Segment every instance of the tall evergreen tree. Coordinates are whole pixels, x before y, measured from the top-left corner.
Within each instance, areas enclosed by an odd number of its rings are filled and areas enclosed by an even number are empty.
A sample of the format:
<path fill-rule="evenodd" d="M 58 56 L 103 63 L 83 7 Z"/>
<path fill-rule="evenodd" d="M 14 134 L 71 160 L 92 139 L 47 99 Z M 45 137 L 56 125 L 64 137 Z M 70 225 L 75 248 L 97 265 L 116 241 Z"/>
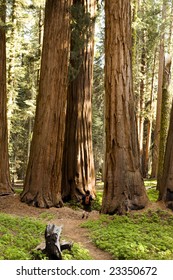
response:
<path fill-rule="evenodd" d="M 93 83 L 92 106 L 92 124 L 93 144 L 94 162 L 97 179 L 103 179 L 104 159 L 104 121 L 104 98 L 105 94 L 104 83 L 104 41 L 105 35 L 104 8 L 101 4 L 98 10 L 98 15 L 96 21 L 95 45 L 94 67 L 93 72 Z"/>
<path fill-rule="evenodd" d="M 74 0 L 72 10 L 72 22 L 74 19 L 74 26 L 72 25 L 70 68 L 71 79 L 68 90 L 67 112 L 66 123 L 65 143 L 64 148 L 63 179 L 62 183 L 63 187 L 63 198 L 66 200 L 72 198 L 79 198 L 86 190 L 90 190 L 91 194 L 95 195 L 95 175 L 92 144 L 92 135 L 91 98 L 93 78 L 93 66 L 94 44 L 94 20 L 96 5 L 96 0 Z"/>
<path fill-rule="evenodd" d="M 39 92 L 37 100 L 37 104 L 35 121 L 29 161 L 24 185 L 24 189 L 21 195 L 21 201 L 40 207 L 62 206 L 61 191 L 61 176 L 63 147 L 64 139 L 65 115 L 67 92 L 67 79 L 69 47 L 70 36 L 69 35 L 69 13 L 71 1 L 61 0 L 56 1 L 52 0 L 47 0 L 46 2 L 43 46 L 40 79 Z"/>
<path fill-rule="evenodd" d="M 105 43 L 105 94 L 106 103 L 105 113 L 106 147 L 105 178 L 102 208 L 102 212 L 112 214 L 117 213 L 121 214 L 129 209 L 137 209 L 144 208 L 148 201 L 144 186 L 143 180 L 141 174 L 140 168 L 136 121 L 134 107 L 134 99 L 132 87 L 132 63 L 131 59 L 132 43 L 131 37 L 130 0 L 120 1 L 106 0 L 105 3 L 106 34 Z"/>
<path fill-rule="evenodd" d="M 8 139 L 7 118 L 7 102 L 6 81 L 6 32 L 5 25 L 6 5 L 6 1 L 4 0 L 0 2 L 0 195 L 4 195 L 11 194 L 13 193 L 10 180 L 9 166 L 8 149 Z"/>
<path fill-rule="evenodd" d="M 164 63 L 165 43 L 165 24 L 167 13 L 166 5 L 167 1 L 168 0 L 163 0 L 162 13 L 162 21 L 160 39 L 160 43 L 159 58 L 159 62 L 158 81 L 157 102 L 156 122 L 154 133 L 154 141 L 153 150 L 152 169 L 152 175 L 150 175 L 154 178 L 157 178 L 158 170 L 159 151 L 160 139 L 161 116 L 162 94 L 163 79 Z"/>
<path fill-rule="evenodd" d="M 11 117 L 10 144 L 10 154 L 11 166 L 16 173 L 18 179 L 24 179 L 28 161 L 32 136 L 36 103 L 36 96 L 38 92 L 40 69 L 41 47 L 42 43 L 43 7 L 40 7 L 38 0 L 38 6 L 30 6 L 26 5 L 21 11 L 21 18 L 18 18 L 18 25 L 17 33 L 20 34 L 18 41 L 18 46 L 15 50 L 16 55 L 14 60 L 15 64 L 14 87 L 15 92 L 13 100 L 13 113 Z M 8 39 L 8 48 L 11 49 L 11 38 Z M 30 19 L 30 24 L 28 27 L 28 22 Z M 9 86 L 9 92 L 11 90 Z"/>
<path fill-rule="evenodd" d="M 164 160 L 166 145 L 167 137 L 168 133 L 170 116 L 171 102 L 172 96 L 171 98 L 170 91 L 170 80 L 171 60 L 171 56 L 167 54 L 164 59 L 163 76 L 162 95 L 161 114 L 160 132 L 159 151 L 158 167 L 157 182 L 157 189 L 158 189 L 162 188 L 161 183 L 161 179 L 162 177 Z"/>
<path fill-rule="evenodd" d="M 151 151 L 152 144 L 151 139 L 153 126 L 155 118 L 155 101 L 157 93 L 156 87 L 157 75 L 156 76 L 158 61 L 157 63 L 158 49 L 158 40 L 160 21 L 160 14 L 161 14 L 159 1 L 155 1 L 155 3 L 153 6 L 153 0 L 141 1 L 133 0 L 133 20 L 132 24 L 133 30 L 133 57 L 133 85 L 135 97 L 135 101 L 137 114 L 137 119 L 138 135 L 140 147 L 140 160 L 142 171 L 143 176 L 146 177 L 150 171 L 150 167 Z"/>
<path fill-rule="evenodd" d="M 161 177 L 160 181 L 159 196 L 160 200 L 162 200 L 166 203 L 167 207 L 173 210 L 173 185 L 172 181 L 173 167 L 173 144 L 172 146 L 173 140 L 173 103 L 171 112 L 170 123 L 169 128 L 167 141 L 165 155 L 163 167 L 162 179 Z"/>

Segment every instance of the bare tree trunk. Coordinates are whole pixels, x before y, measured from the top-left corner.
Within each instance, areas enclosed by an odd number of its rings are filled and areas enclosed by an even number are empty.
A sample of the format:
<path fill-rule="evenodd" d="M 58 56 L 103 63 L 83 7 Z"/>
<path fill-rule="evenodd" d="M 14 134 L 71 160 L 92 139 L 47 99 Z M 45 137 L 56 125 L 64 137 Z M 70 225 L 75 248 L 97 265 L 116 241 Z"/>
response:
<path fill-rule="evenodd" d="M 94 44 L 94 22 L 88 27 L 90 30 L 90 35 L 84 44 L 83 49 L 79 49 L 79 53 L 75 55 L 81 60 L 81 64 L 77 70 L 77 75 L 70 83 L 68 90 L 67 115 L 66 118 L 66 127 L 64 151 L 63 170 L 63 179 L 62 183 L 63 187 L 62 194 L 64 200 L 75 199 L 79 199 L 86 190 L 90 190 L 91 194 L 95 196 L 95 175 L 92 142 L 92 130 L 91 101 L 93 77 L 93 66 Z M 86 1 L 73 1 L 79 5 L 78 8 L 83 10 L 85 14 L 90 13 L 90 19 L 92 22 L 95 15 L 96 1 L 94 0 L 88 0 Z M 71 52 L 74 52 L 76 42 L 72 41 L 71 47 Z M 75 61 L 71 56 L 71 63 L 74 67 Z M 73 41 L 73 33 L 72 35 L 72 39 Z"/>
<path fill-rule="evenodd" d="M 163 23 L 161 33 L 160 45 L 159 60 L 159 64 L 158 83 L 157 104 L 156 121 L 156 123 L 154 133 L 154 140 L 152 162 L 152 172 L 151 177 L 156 178 L 157 178 L 158 168 L 159 149 L 160 137 L 160 130 L 161 118 L 161 114 L 162 94 L 163 77 L 164 57 L 164 38 L 165 34 L 164 33 L 165 25 L 166 11 L 166 7 L 165 0 L 163 0 L 162 15 L 162 19 Z"/>
<path fill-rule="evenodd" d="M 29 162 L 25 179 L 23 192 L 20 199 L 24 202 L 40 207 L 62 206 L 61 191 L 61 176 L 63 147 L 64 141 L 65 120 L 67 89 L 67 79 L 69 48 L 69 11 L 71 0 L 60 0 L 56 1 L 52 0 L 46 0 L 45 17 L 45 26 L 43 43 L 43 47 L 41 67 L 39 93 L 37 101 L 36 115 Z"/>
<path fill-rule="evenodd" d="M 141 77 L 140 84 L 140 109 L 139 126 L 139 141 L 140 157 L 141 167 L 143 164 L 143 149 L 144 131 L 144 123 L 145 117 L 144 119 L 145 101 L 145 77 L 144 79 L 145 73 L 145 62 L 146 58 L 145 51 L 146 53 L 145 46 L 145 37 L 144 32 L 143 30 L 142 39 L 142 43 L 143 45 L 141 57 L 141 66 L 140 73 Z"/>
<path fill-rule="evenodd" d="M 122 214 L 129 209 L 137 209 L 144 208 L 148 201 L 144 186 L 143 180 L 141 174 L 138 142 L 136 120 L 134 108 L 134 99 L 132 87 L 132 73 L 131 50 L 132 50 L 131 37 L 130 6 L 130 0 L 121 1 L 105 0 L 105 7 L 106 18 L 105 65 L 106 107 L 106 122 L 105 126 L 106 132 L 106 152 L 105 175 L 104 190 L 102 208 L 102 212 L 112 214 L 117 213 Z"/>
<path fill-rule="evenodd" d="M 15 66 L 16 50 L 17 46 L 16 48 L 17 39 L 16 37 L 17 21 L 17 17 L 18 3 L 16 0 L 12 0 L 11 17 L 11 21 L 12 25 L 10 35 L 10 47 L 8 53 L 8 61 L 9 59 L 8 65 L 7 78 L 8 88 L 7 86 L 8 92 L 8 126 L 9 136 L 10 138 L 11 128 L 11 120 L 14 110 L 14 106 L 16 98 L 16 90 L 15 92 L 16 84 L 16 79 Z"/>
<path fill-rule="evenodd" d="M 8 149 L 8 139 L 7 118 L 7 104 L 6 83 L 6 39 L 5 28 L 4 26 L 0 24 L 0 195 L 6 195 L 11 194 L 13 193 L 10 178 L 9 164 Z M 0 21 L 1 23 L 5 23 L 6 8 L 6 1 L 4 0 L 0 2 Z"/>
<path fill-rule="evenodd" d="M 173 103 L 171 113 L 170 122 L 168 135 L 166 147 L 165 156 L 163 169 L 163 173 L 160 186 L 161 186 L 159 190 L 159 198 L 165 202 L 168 208 L 171 208 L 173 211 L 173 185 L 172 181 L 173 167 L 173 144 L 172 146 L 173 140 Z"/>
<path fill-rule="evenodd" d="M 161 179 L 162 177 L 164 160 L 166 145 L 168 131 L 169 127 L 170 113 L 170 109 L 171 99 L 169 87 L 170 85 L 170 78 L 171 60 L 171 56 L 167 54 L 165 58 L 164 68 L 163 79 L 162 98 L 161 120 L 160 134 L 159 153 L 158 170 L 158 174 L 157 179 L 158 179 L 157 183 L 157 187 L 158 191 L 161 187 L 162 189 L 161 183 Z"/>
<path fill-rule="evenodd" d="M 147 130 L 146 141 L 145 148 L 143 156 L 143 174 L 144 178 L 146 178 L 148 174 L 149 170 L 149 160 L 150 156 L 151 142 L 152 126 L 153 114 L 153 106 L 154 88 L 154 79 L 155 75 L 156 57 L 156 53 L 157 51 L 155 49 L 154 60 L 152 73 L 151 88 L 150 100 L 149 107 L 149 115 L 146 121 L 146 132 Z"/>

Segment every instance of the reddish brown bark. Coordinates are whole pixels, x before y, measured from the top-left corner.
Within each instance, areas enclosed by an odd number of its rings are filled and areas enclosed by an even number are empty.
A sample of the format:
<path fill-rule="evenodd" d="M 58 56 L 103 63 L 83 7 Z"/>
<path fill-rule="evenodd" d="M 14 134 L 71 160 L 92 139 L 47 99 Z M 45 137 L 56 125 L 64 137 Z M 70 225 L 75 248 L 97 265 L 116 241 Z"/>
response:
<path fill-rule="evenodd" d="M 79 199 L 86 190 L 90 190 L 91 194 L 95 195 L 95 175 L 92 144 L 92 127 L 91 104 L 91 100 L 93 76 L 93 66 L 94 44 L 93 36 L 94 34 L 94 24 L 91 24 L 90 29 L 90 37 L 86 41 L 83 48 L 78 55 L 81 61 L 81 65 L 78 71 L 78 73 L 74 80 L 71 81 L 68 90 L 67 114 L 66 121 L 66 128 L 64 152 L 63 175 L 63 179 L 62 183 L 63 187 L 63 196 L 64 200 L 75 199 Z M 85 13 L 90 13 L 91 20 L 94 17 L 96 4 L 95 0 L 88 0 L 86 1 L 73 1 L 84 5 Z M 73 53 L 73 41 L 70 48 Z M 75 62 L 71 57 L 71 64 L 75 64 Z"/>
<path fill-rule="evenodd" d="M 65 118 L 67 91 L 67 79 L 69 47 L 69 9 L 71 2 L 70 0 L 60 0 L 56 1 L 52 0 L 47 0 L 45 11 L 45 26 L 43 43 L 43 47 L 41 67 L 39 93 L 37 101 L 37 105 L 35 122 L 32 142 L 29 162 L 26 177 L 24 184 L 24 190 L 21 196 L 22 201 L 41 207 L 62 206 L 61 193 L 61 177 L 63 146 L 64 140 Z"/>
<path fill-rule="evenodd" d="M 163 75 L 164 67 L 164 49 L 165 31 L 166 11 L 166 1 L 163 1 L 162 14 L 162 18 L 161 35 L 160 42 L 159 61 L 159 65 L 158 82 L 157 101 L 157 102 L 156 123 L 154 131 L 154 140 L 153 149 L 152 154 L 153 152 L 152 161 L 152 172 L 151 177 L 153 178 L 157 178 L 158 172 L 159 149 L 160 141 L 160 136 L 161 116 L 162 96 Z"/>
<path fill-rule="evenodd" d="M 106 121 L 105 125 L 106 129 L 106 155 L 104 189 L 102 212 L 112 214 L 117 213 L 122 214 L 129 209 L 137 209 L 144 208 L 148 201 L 140 169 L 139 154 L 136 121 L 134 110 L 134 100 L 132 86 L 132 71 L 131 52 L 132 48 L 131 37 L 130 6 L 130 1 L 128 0 L 121 1 L 105 0 L 106 24 L 105 60 L 106 111 Z"/>
<path fill-rule="evenodd" d="M 170 123 L 167 141 L 165 155 L 163 170 L 163 173 L 160 185 L 159 196 L 159 198 L 165 202 L 168 208 L 171 208 L 173 211 L 173 144 L 172 146 L 173 140 L 173 105 L 172 108 L 170 120 Z"/>
<path fill-rule="evenodd" d="M 8 147 L 8 139 L 7 118 L 7 105 L 6 84 L 6 41 L 5 28 L 2 24 L 2 22 L 5 23 L 5 13 L 6 1 L 2 1 L 0 5 L 0 59 L 0 195 L 4 195 L 11 194 L 13 193 L 11 185 L 10 176 L 9 166 Z"/>

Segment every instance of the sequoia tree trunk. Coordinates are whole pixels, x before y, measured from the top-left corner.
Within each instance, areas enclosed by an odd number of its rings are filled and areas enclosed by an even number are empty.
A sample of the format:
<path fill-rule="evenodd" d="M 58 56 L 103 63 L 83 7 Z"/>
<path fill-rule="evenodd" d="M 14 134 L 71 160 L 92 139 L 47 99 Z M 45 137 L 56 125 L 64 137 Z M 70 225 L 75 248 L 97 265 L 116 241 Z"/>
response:
<path fill-rule="evenodd" d="M 6 4 L 6 0 L 2 0 L 0 4 L 0 195 L 6 195 L 11 194 L 13 193 L 10 178 L 9 164 L 8 147 L 8 139 L 7 118 L 7 103 L 6 82 L 6 41 L 5 28 L 6 27 L 1 24 L 4 23 L 5 25 Z"/>
<path fill-rule="evenodd" d="M 121 1 L 107 0 L 105 2 L 106 28 L 105 51 L 105 72 L 106 110 L 105 114 L 106 144 L 106 155 L 104 189 L 102 208 L 102 213 L 114 214 L 115 213 L 122 214 L 129 209 L 140 209 L 145 207 L 148 201 L 141 173 L 136 121 L 134 105 L 134 99 L 132 85 L 132 74 L 131 49 L 132 51 L 131 36 L 130 7 L 130 0 Z"/>
<path fill-rule="evenodd" d="M 69 85 L 68 94 L 66 124 L 63 167 L 63 179 L 62 183 L 63 187 L 62 194 L 64 200 L 79 199 L 86 190 L 90 190 L 91 194 L 95 196 L 95 175 L 92 142 L 92 131 L 91 100 L 93 76 L 94 35 L 94 25 L 93 18 L 95 15 L 96 0 L 80 0 L 73 2 L 79 10 L 84 12 L 83 17 L 87 16 L 90 12 L 90 23 L 86 29 L 86 34 L 81 34 L 83 30 L 79 31 L 79 40 L 81 40 L 80 44 L 83 45 L 76 53 L 76 57 L 75 58 L 71 55 L 70 63 L 77 73 Z M 72 55 L 76 49 L 76 42 L 74 40 L 72 31 L 71 53 Z M 81 60 L 81 65 L 77 64 Z"/>
<path fill-rule="evenodd" d="M 160 185 L 159 194 L 159 199 L 163 200 L 166 204 L 167 207 L 173 210 L 173 144 L 172 146 L 173 140 L 173 103 L 171 113 L 170 122 L 168 135 L 166 147 L 165 156 L 163 169 L 163 173 Z"/>
<path fill-rule="evenodd" d="M 171 59 L 172 59 L 170 55 L 168 53 L 165 57 L 164 62 L 163 80 L 162 93 L 162 97 L 161 116 L 160 134 L 159 153 L 158 171 L 157 178 L 157 188 L 158 190 L 162 189 L 162 180 L 161 180 L 163 173 L 163 169 L 165 153 L 167 138 L 169 126 L 170 117 L 171 103 L 172 97 L 170 91 L 170 81 Z"/>
<path fill-rule="evenodd" d="M 153 115 L 154 107 L 153 109 L 154 104 L 153 100 L 154 96 L 154 82 L 155 76 L 156 58 L 156 50 L 155 48 L 154 59 L 153 68 L 152 72 L 151 87 L 150 99 L 149 101 L 148 108 L 147 108 L 149 112 L 148 111 L 148 115 L 146 119 L 146 142 L 144 150 L 143 163 L 143 177 L 145 178 L 148 176 L 149 168 L 150 155 L 151 145 L 152 127 L 153 119 Z"/>
<path fill-rule="evenodd" d="M 36 115 L 29 161 L 24 185 L 24 189 L 21 197 L 21 201 L 40 207 L 62 206 L 61 191 L 61 178 L 62 160 L 64 137 L 67 88 L 69 41 L 69 11 L 71 0 L 47 0 L 45 10 L 45 24 L 40 79 L 39 93 L 37 101 Z"/>
<path fill-rule="evenodd" d="M 165 38 L 165 32 L 166 12 L 166 2 L 167 1 L 163 0 L 162 13 L 162 17 L 161 36 L 160 41 L 159 60 L 159 65 L 158 82 L 157 101 L 156 121 L 154 132 L 154 139 L 152 155 L 152 170 L 151 177 L 153 178 L 157 178 L 158 170 L 159 151 L 160 139 L 160 133 L 161 119 L 161 115 L 162 95 L 163 76 L 164 60 L 164 56 L 165 42 L 164 44 Z"/>

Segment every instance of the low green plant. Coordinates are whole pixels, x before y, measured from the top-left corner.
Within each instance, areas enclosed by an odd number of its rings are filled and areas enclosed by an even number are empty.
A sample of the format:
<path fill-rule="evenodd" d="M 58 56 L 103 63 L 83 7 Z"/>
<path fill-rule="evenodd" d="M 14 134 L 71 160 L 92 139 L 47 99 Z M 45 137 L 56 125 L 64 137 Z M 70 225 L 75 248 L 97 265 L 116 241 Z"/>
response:
<path fill-rule="evenodd" d="M 89 251 L 79 244 L 78 243 L 74 243 L 72 247 L 72 250 L 70 251 L 66 250 L 62 251 L 62 256 L 64 260 L 90 260 L 92 259 L 89 253 Z"/>
<path fill-rule="evenodd" d="M 146 189 L 148 197 L 151 202 L 156 202 L 158 198 L 159 193 L 157 189 L 156 188 L 157 184 L 157 180 L 155 179 L 145 179 L 144 182 Z"/>
<path fill-rule="evenodd" d="M 32 249 L 36 247 L 40 243 L 42 236 L 44 236 L 45 225 L 39 221 L 33 219 L 16 217 L 2 213 L 0 213 L 0 259 L 17 260 L 24 259 L 28 259 L 28 260 L 32 259 Z"/>
<path fill-rule="evenodd" d="M 33 218 L 31 219 L 27 217 L 23 217 L 23 218 L 2 213 L 0 213 L 0 260 L 24 260 L 43 259 L 47 259 L 45 254 L 40 251 L 35 249 L 44 239 L 44 235 L 46 224 L 45 222 L 40 220 L 40 218 L 45 219 L 52 218 L 52 216 L 44 213 L 40 214 L 39 221 Z M 71 251 L 63 251 L 63 259 L 82 260 L 91 259 L 89 252 L 80 245 L 81 244 L 74 243 Z"/>
<path fill-rule="evenodd" d="M 46 212 L 42 212 L 39 216 L 40 219 L 42 220 L 49 221 L 55 218 L 55 214 L 54 213 Z"/>
<path fill-rule="evenodd" d="M 14 194 L 15 193 L 20 195 L 22 193 L 23 189 L 21 188 L 15 188 L 14 190 Z"/>
<path fill-rule="evenodd" d="M 134 259 L 160 259 L 162 260 L 173 259 L 173 237 L 172 233 L 173 225 L 173 216 L 168 213 L 168 212 L 160 210 L 154 211 L 150 210 L 147 212 L 142 214 L 140 213 L 129 214 L 126 216 L 119 216 L 115 215 L 113 216 L 101 215 L 99 220 L 95 221 L 88 221 L 81 225 L 91 230 L 90 231 L 91 237 L 94 243 L 101 249 L 107 251 L 112 254 L 114 259 L 123 259 L 127 260 Z"/>
<path fill-rule="evenodd" d="M 147 193 L 148 197 L 151 202 L 156 202 L 158 199 L 159 193 L 158 189 L 157 191 L 155 187 L 153 187 L 148 189 L 147 188 Z"/>
<path fill-rule="evenodd" d="M 92 202 L 92 209 L 95 210 L 100 211 L 102 203 L 102 199 L 103 193 L 101 191 L 97 191 L 96 199 Z"/>
<path fill-rule="evenodd" d="M 65 202 L 64 205 L 71 208 L 71 209 L 75 210 L 79 210 L 81 207 L 81 201 L 71 200 L 69 202 Z"/>

